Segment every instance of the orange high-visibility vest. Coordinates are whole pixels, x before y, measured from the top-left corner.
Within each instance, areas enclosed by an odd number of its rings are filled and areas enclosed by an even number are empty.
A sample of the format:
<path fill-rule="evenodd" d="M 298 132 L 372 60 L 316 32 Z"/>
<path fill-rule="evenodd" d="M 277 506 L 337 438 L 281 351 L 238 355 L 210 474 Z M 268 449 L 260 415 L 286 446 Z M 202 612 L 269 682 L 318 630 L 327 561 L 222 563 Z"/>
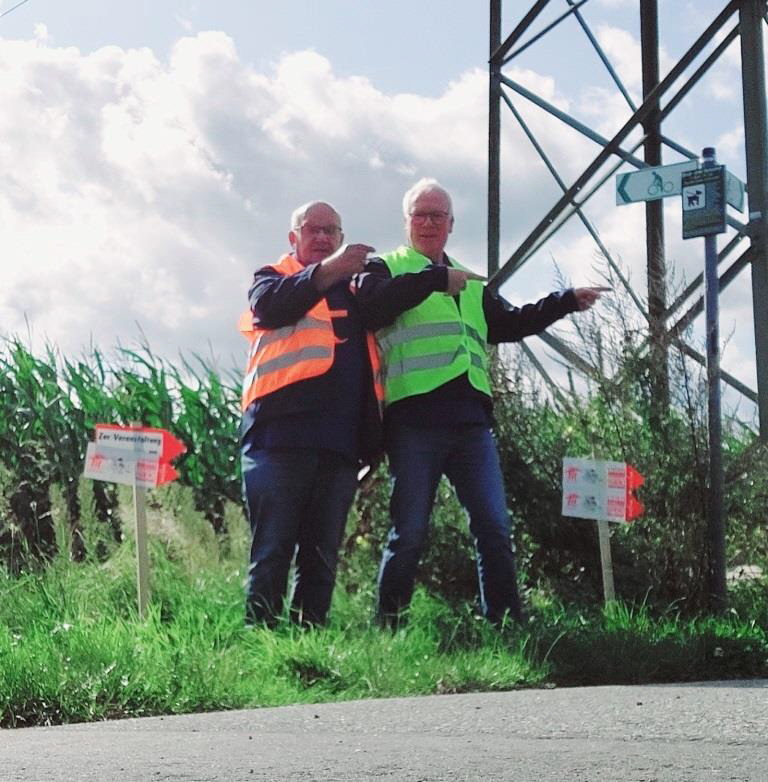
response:
<path fill-rule="evenodd" d="M 304 316 L 295 323 L 275 329 L 263 329 L 254 324 L 253 312 L 249 309 L 242 314 L 239 321 L 239 330 L 251 342 L 242 389 L 241 403 L 243 412 L 255 400 L 291 384 L 322 375 L 330 369 L 334 360 L 335 345 L 340 342 L 333 332 L 332 318 L 347 315 L 346 310 L 330 310 L 325 298 L 321 298 Z M 383 388 L 380 377 L 380 365 L 378 351 L 373 334 L 369 333 L 367 337 L 367 346 L 373 372 L 376 397 L 381 406 L 383 398 Z M 272 267 L 279 273 L 287 276 L 301 271 L 304 267 L 291 255 L 285 255 Z"/>

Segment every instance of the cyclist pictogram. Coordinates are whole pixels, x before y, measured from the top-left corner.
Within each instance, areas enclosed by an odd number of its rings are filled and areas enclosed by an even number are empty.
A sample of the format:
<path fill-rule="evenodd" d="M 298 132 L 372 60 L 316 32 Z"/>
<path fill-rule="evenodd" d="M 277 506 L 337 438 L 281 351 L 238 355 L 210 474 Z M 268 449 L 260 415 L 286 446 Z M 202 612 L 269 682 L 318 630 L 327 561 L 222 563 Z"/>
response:
<path fill-rule="evenodd" d="M 656 172 L 652 173 L 653 179 L 651 184 L 648 188 L 648 194 L 652 196 L 671 193 L 674 188 L 674 181 L 664 181 L 662 177 Z"/>

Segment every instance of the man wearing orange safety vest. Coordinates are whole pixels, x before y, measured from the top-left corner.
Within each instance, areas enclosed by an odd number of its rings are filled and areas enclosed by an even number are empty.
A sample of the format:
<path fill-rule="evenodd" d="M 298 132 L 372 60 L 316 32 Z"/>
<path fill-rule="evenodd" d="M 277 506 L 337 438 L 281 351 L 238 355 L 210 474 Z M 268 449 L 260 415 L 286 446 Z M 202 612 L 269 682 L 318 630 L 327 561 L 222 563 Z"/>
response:
<path fill-rule="evenodd" d="M 379 405 L 381 398 L 375 345 L 362 326 L 350 284 L 351 277 L 360 271 L 372 247 L 362 244 L 344 245 L 340 215 L 328 203 L 313 201 L 294 210 L 288 236 L 292 250 L 276 263 L 256 270 L 249 294 L 250 308 L 241 316 L 240 329 L 251 343 L 242 392 L 241 454 L 244 489 L 252 536 L 246 595 L 246 622 L 273 624 L 282 612 L 290 566 L 295 554 L 295 580 L 290 614 L 293 620 L 311 625 L 325 622 L 334 586 L 338 553 L 348 511 L 354 498 L 360 465 L 375 455 L 380 443 Z"/>

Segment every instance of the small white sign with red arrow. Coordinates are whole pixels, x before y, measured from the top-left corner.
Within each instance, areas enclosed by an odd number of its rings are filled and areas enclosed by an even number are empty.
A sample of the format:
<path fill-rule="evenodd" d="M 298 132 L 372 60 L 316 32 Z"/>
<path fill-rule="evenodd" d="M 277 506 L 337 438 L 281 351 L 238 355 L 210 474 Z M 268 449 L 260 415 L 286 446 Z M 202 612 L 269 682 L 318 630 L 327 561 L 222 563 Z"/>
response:
<path fill-rule="evenodd" d="M 143 488 L 152 488 L 177 479 L 178 473 L 169 462 L 186 451 L 185 445 L 167 430 L 148 427 L 129 427 L 110 424 L 97 424 L 95 428 L 95 440 L 87 445 L 84 476 L 93 479 L 137 486 Z"/>
<path fill-rule="evenodd" d="M 635 490 L 643 484 L 644 478 L 635 468 L 623 462 L 605 461 L 565 457 L 563 461 L 563 481 L 562 514 L 565 516 L 617 522 L 629 522 L 642 514 L 645 508 L 635 495 Z"/>

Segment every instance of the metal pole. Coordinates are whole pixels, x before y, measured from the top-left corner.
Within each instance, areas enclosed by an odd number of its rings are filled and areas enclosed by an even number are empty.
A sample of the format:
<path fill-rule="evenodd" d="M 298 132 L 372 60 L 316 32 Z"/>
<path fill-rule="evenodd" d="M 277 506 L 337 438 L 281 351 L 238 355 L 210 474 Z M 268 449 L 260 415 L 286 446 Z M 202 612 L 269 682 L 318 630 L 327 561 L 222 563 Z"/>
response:
<path fill-rule="evenodd" d="M 669 404 L 668 360 L 665 333 L 666 287 L 666 272 L 664 240 L 663 200 L 652 200 L 645 203 L 649 332 L 653 377 L 655 428 L 658 432 L 658 425 Z M 644 102 L 659 84 L 659 37 L 657 0 L 641 0 L 640 7 L 643 97 Z M 646 138 L 644 144 L 645 162 L 650 166 L 662 165 L 662 144 L 660 130 L 660 103 L 656 98 L 651 110 L 642 122 Z"/>
<path fill-rule="evenodd" d="M 723 503 L 724 485 L 722 456 L 721 404 L 719 342 L 719 285 L 717 263 L 717 241 L 716 234 L 705 235 L 705 307 L 708 395 L 709 481 L 709 500 L 707 505 L 709 554 L 708 565 L 710 608 L 718 614 L 725 610 L 726 602 L 725 527 L 723 515 Z M 702 169 L 716 167 L 715 148 L 708 147 L 702 151 Z"/>
<path fill-rule="evenodd" d="M 500 113 L 501 109 L 500 94 L 501 57 L 497 54 L 501 44 L 502 0 L 490 0 L 490 30 L 489 45 L 490 49 L 489 68 L 489 120 L 488 143 L 488 245 L 487 250 L 488 278 L 492 277 L 499 269 L 500 205 Z"/>
<path fill-rule="evenodd" d="M 752 262 L 752 283 L 759 421 L 761 439 L 768 440 L 768 166 L 768 121 L 766 117 L 766 85 L 763 34 L 763 19 L 766 12 L 766 0 L 744 0 L 739 11 L 739 20 L 741 39 L 742 78 L 749 219 L 748 231 L 755 256 Z"/>

